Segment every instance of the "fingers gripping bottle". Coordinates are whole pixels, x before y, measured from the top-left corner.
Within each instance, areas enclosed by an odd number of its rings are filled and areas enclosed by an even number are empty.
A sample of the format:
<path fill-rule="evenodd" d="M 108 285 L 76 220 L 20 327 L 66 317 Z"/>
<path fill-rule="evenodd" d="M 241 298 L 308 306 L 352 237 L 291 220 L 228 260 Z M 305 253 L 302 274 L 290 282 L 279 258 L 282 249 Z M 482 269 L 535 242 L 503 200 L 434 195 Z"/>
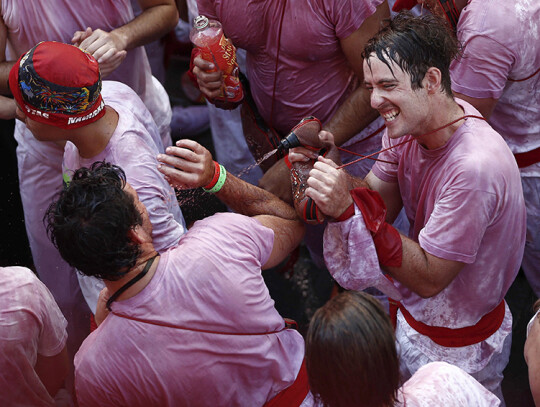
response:
<path fill-rule="evenodd" d="M 315 150 L 321 155 L 332 160 L 337 163 L 340 163 L 339 153 L 335 145 L 331 143 L 321 141 L 318 136 L 322 126 L 320 121 L 313 117 L 307 117 L 303 119 L 294 127 L 286 138 L 282 140 L 281 148 L 286 149 L 301 146 Z M 296 162 L 292 164 L 291 175 L 292 190 L 294 206 L 297 213 L 303 221 L 309 224 L 318 224 L 323 222 L 325 218 L 324 214 L 318 208 L 313 199 L 305 195 L 309 173 L 313 167 L 315 160 L 310 160 L 307 162 Z"/>
<path fill-rule="evenodd" d="M 224 36 L 222 26 L 218 21 L 210 20 L 204 16 L 199 16 L 194 19 L 194 26 L 190 33 L 190 39 L 200 52 L 199 55 L 205 60 L 213 63 L 219 71 L 223 73 L 221 91 L 219 96 L 215 97 L 211 102 L 224 109 L 231 109 L 237 106 L 243 100 L 243 92 L 241 84 L 239 80 L 239 69 L 236 60 L 236 50 L 231 41 Z"/>

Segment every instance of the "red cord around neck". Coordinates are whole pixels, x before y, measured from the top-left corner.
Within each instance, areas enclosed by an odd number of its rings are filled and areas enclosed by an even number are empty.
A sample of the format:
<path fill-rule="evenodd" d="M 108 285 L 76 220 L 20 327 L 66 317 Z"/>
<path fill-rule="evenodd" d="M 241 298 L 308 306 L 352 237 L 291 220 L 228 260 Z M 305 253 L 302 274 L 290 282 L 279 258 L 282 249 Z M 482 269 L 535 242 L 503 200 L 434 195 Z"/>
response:
<path fill-rule="evenodd" d="M 340 169 L 364 160 L 369 158 L 373 160 L 391 164 L 397 165 L 398 163 L 378 159 L 373 157 L 379 154 L 410 142 L 418 138 L 413 138 L 406 140 L 402 142 L 386 148 L 374 153 L 365 156 L 361 154 L 357 153 L 338 147 L 340 150 L 351 154 L 361 156 L 361 158 L 340 166 L 336 168 Z M 464 119 L 473 118 L 482 120 L 486 120 L 484 117 L 475 115 L 465 115 L 455 120 L 420 136 L 419 137 L 427 136 L 433 134 L 450 126 Z"/>

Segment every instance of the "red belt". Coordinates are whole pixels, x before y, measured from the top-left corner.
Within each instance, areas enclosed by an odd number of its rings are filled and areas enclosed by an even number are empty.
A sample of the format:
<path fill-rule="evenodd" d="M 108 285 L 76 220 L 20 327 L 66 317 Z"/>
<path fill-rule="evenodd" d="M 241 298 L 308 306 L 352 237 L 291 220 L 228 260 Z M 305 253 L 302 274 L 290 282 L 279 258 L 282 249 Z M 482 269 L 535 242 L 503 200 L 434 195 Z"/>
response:
<path fill-rule="evenodd" d="M 397 310 L 399 308 L 408 324 L 414 329 L 421 334 L 427 336 L 439 345 L 446 347 L 460 347 L 472 345 L 481 342 L 485 340 L 495 333 L 500 327 L 504 319 L 505 313 L 504 299 L 490 312 L 483 316 L 475 325 L 467 327 L 454 329 L 451 328 L 430 326 L 415 320 L 402 304 L 396 301 L 390 299 L 390 315 L 395 328 L 396 324 Z"/>
<path fill-rule="evenodd" d="M 309 391 L 309 386 L 306 367 L 305 360 L 302 363 L 300 370 L 294 382 L 290 386 L 279 393 L 269 401 L 262 407 L 293 407 L 300 406 L 306 397 Z"/>
<path fill-rule="evenodd" d="M 519 168 L 522 168 L 527 167 L 536 163 L 540 162 L 540 147 L 539 147 L 535 149 L 527 152 L 521 153 L 515 153 L 514 156 L 518 165 Z"/>

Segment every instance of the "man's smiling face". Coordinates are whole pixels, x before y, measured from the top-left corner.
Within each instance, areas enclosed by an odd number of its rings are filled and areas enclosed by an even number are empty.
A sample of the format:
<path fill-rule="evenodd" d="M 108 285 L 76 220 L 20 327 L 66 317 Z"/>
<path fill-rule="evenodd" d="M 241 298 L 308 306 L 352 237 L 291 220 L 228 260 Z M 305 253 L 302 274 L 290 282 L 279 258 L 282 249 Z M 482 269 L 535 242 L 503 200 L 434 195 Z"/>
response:
<path fill-rule="evenodd" d="M 370 92 L 371 106 L 378 111 L 383 118 L 390 138 L 396 138 L 410 134 L 414 136 L 421 135 L 426 127 L 426 119 L 428 115 L 428 100 L 425 88 L 412 89 L 411 76 L 402 70 L 395 62 L 388 58 L 389 65 L 379 59 L 375 54 L 371 54 L 364 62 L 364 82 L 366 87 Z"/>

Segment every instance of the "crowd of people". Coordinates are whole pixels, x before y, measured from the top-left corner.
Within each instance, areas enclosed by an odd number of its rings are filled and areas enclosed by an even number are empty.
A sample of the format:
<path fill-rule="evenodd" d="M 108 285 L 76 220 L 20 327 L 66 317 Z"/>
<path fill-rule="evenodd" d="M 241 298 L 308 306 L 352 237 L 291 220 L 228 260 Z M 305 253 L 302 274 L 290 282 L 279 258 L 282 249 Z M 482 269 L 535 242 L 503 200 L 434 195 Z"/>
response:
<path fill-rule="evenodd" d="M 0 404 L 8 406 L 442 406 L 505 406 L 501 385 L 510 356 L 513 319 L 505 297 L 521 268 L 536 296 L 540 296 L 540 35 L 540 4 L 526 0 L 417 0 L 323 0 L 262 2 L 251 0 L 137 0 L 138 15 L 129 0 L 96 2 L 53 0 L 36 3 L 1 0 L 0 5 L 0 114 L 2 119 L 14 119 L 20 194 L 34 269 L 0 264 Z M 244 102 L 230 111 L 211 104 L 223 86 L 222 72 L 193 52 L 190 75 L 207 100 L 216 158 L 198 142 L 184 137 L 173 144 L 170 130 L 172 111 L 166 90 L 154 76 L 143 46 L 170 32 L 177 23 L 181 16 L 200 14 L 221 22 L 223 31 L 246 60 L 241 65 Z M 305 244 L 314 263 L 335 280 L 336 289 L 302 332 L 278 310 L 261 272 L 290 262 L 297 247 Z M 229 210 L 186 223 L 177 192 L 197 189 L 216 196 Z M 532 397 L 540 406 L 540 316 L 531 319 L 525 351 Z M 248 182 L 238 174 L 238 167 L 270 155 Z M 291 131 L 299 143 L 285 144 L 269 155 Z"/>

